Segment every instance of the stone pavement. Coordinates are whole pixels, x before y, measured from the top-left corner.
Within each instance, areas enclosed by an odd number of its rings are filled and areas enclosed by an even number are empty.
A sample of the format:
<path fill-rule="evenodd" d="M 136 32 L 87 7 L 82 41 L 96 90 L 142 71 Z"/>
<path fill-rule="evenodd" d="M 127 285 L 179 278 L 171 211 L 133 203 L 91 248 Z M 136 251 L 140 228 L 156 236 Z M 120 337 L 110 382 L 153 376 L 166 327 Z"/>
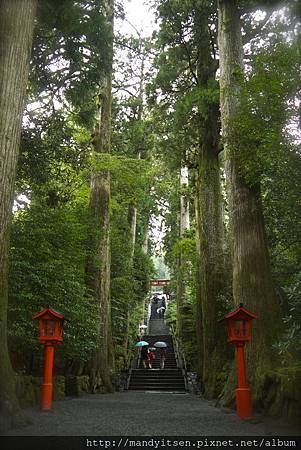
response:
<path fill-rule="evenodd" d="M 53 410 L 49 412 L 41 412 L 36 408 L 26 409 L 27 416 L 33 421 L 31 425 L 7 432 L 5 436 L 165 436 L 279 436 L 300 435 L 300 430 L 295 426 L 291 426 L 280 420 L 273 420 L 269 418 L 258 416 L 250 421 L 244 421 L 238 418 L 233 410 L 216 408 L 212 402 L 208 402 L 193 394 L 176 394 L 168 393 L 127 391 L 123 393 L 90 395 L 53 402 Z"/>

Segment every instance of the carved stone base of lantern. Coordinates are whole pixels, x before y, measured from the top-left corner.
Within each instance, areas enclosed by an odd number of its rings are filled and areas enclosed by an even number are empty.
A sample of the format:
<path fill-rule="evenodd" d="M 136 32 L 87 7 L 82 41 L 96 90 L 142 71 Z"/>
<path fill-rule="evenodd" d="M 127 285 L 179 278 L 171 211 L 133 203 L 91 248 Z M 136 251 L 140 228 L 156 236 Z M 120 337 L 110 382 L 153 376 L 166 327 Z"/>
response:
<path fill-rule="evenodd" d="M 245 419 L 251 418 L 253 417 L 252 404 L 251 392 L 249 388 L 245 387 L 246 388 L 238 388 L 235 390 L 236 394 L 236 408 L 237 414 L 240 418 Z"/>

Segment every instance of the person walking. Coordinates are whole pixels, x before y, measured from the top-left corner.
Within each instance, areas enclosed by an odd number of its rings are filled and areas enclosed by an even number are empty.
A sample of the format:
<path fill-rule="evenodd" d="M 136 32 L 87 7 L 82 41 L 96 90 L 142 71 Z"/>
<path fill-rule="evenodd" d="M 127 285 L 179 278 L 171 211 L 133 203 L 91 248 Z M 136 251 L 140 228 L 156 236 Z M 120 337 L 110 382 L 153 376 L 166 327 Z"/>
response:
<path fill-rule="evenodd" d="M 148 351 L 147 355 L 148 365 L 149 369 L 152 369 L 152 363 L 155 358 L 155 355 L 153 351 L 149 350 Z"/>
<path fill-rule="evenodd" d="M 160 369 L 164 369 L 166 356 L 166 352 L 165 348 L 161 348 L 160 351 Z"/>
<path fill-rule="evenodd" d="M 158 308 L 157 311 L 159 319 L 164 319 L 164 316 L 165 308 L 161 306 L 161 307 Z"/>
<path fill-rule="evenodd" d="M 161 308 L 160 306 L 157 310 L 157 314 L 159 319 L 161 319 Z"/>
<path fill-rule="evenodd" d="M 142 327 L 140 327 L 139 331 L 140 329 L 140 340 L 142 340 L 145 334 L 145 329 Z"/>
<path fill-rule="evenodd" d="M 148 348 L 147 346 L 143 346 L 142 348 L 141 346 L 141 357 L 142 363 L 144 368 L 147 368 L 148 354 Z"/>

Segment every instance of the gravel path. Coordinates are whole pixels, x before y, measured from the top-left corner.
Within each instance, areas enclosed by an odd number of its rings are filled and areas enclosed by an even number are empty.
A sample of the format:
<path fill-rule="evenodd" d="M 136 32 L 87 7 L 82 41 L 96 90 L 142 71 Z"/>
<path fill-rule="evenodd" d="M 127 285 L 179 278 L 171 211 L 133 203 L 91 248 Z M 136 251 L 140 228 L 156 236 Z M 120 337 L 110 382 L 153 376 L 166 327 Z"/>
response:
<path fill-rule="evenodd" d="M 233 410 L 215 408 L 212 403 L 190 394 L 156 393 L 131 391 L 121 393 L 97 395 L 88 395 L 78 398 L 73 398 L 54 402 L 52 412 L 41 413 L 37 408 L 26 410 L 27 415 L 33 421 L 31 425 L 10 431 L 6 436 L 128 436 L 165 436 L 222 436 L 287 436 L 300 434 L 300 430 L 281 421 L 259 416 L 249 421 L 244 421 L 238 418 Z"/>

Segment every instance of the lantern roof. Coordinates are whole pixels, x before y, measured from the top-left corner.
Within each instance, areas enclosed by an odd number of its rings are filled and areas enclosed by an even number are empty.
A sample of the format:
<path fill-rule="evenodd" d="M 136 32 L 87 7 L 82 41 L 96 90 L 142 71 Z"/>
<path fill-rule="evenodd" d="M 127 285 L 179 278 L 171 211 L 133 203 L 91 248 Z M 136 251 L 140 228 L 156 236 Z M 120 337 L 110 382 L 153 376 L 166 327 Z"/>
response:
<path fill-rule="evenodd" d="M 244 308 L 242 303 L 241 303 L 238 308 L 231 312 L 222 319 L 223 320 L 237 319 L 239 320 L 244 319 L 249 320 L 256 319 L 258 316 Z"/>
<path fill-rule="evenodd" d="M 49 315 L 54 317 L 55 318 L 65 320 L 64 316 L 60 313 L 59 312 L 54 310 L 49 307 L 40 312 L 34 316 L 33 315 L 32 320 L 34 320 L 42 317 L 46 315 Z"/>

